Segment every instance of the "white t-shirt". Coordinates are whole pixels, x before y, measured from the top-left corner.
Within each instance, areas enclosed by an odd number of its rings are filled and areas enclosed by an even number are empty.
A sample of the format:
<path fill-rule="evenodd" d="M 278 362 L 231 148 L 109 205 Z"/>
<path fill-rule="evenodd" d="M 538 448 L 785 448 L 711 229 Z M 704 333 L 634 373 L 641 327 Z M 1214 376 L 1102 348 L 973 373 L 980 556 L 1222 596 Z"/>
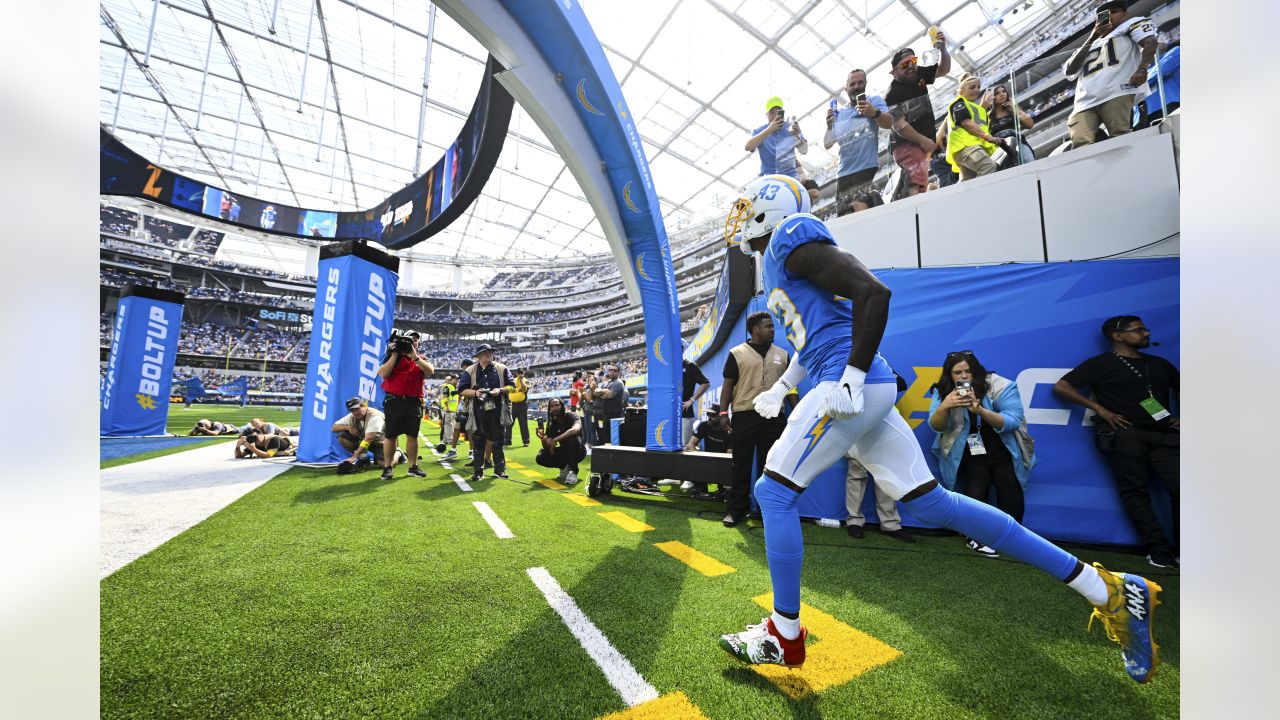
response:
<path fill-rule="evenodd" d="M 384 432 L 385 417 L 382 411 L 369 407 L 366 416 L 362 421 L 356 421 L 350 412 L 335 424 L 357 427 L 358 432 L 353 434 L 362 437 L 370 433 L 380 433 Z"/>
<path fill-rule="evenodd" d="M 1067 79 L 1077 79 L 1073 113 L 1094 107 L 1117 97 L 1145 93 L 1145 83 L 1140 87 L 1131 86 L 1128 81 L 1138 69 L 1141 56 L 1140 42 L 1149 37 L 1154 38 L 1158 34 L 1155 25 L 1146 17 L 1134 16 L 1114 28 L 1107 36 L 1094 41 L 1079 72 L 1074 75 L 1067 72 Z"/>

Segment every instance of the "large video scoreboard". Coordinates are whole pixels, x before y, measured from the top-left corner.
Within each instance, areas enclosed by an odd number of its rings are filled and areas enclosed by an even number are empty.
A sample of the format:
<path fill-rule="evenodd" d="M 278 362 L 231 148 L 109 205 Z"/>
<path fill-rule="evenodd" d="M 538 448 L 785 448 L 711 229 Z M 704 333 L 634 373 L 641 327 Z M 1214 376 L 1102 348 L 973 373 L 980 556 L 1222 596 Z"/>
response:
<path fill-rule="evenodd" d="M 504 68 L 490 56 L 477 99 L 457 138 L 447 147 L 442 157 L 425 173 L 369 210 L 340 212 L 301 208 L 264 200 L 219 188 L 162 168 L 127 147 L 104 128 L 100 129 L 100 194 L 144 198 L 185 211 L 256 230 L 308 238 L 371 240 L 391 249 L 408 247 L 442 230 L 476 198 L 496 165 L 506 135 L 513 106 L 512 98 L 493 77 Z"/>

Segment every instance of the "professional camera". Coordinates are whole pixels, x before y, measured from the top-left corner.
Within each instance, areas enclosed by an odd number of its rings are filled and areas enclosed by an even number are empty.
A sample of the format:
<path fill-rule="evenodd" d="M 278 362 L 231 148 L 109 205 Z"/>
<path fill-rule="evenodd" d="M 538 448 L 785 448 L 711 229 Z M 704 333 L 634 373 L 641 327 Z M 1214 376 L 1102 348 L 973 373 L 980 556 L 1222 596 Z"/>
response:
<path fill-rule="evenodd" d="M 398 330 L 393 330 L 390 336 L 388 343 L 389 349 L 403 356 L 411 354 L 416 347 L 416 337 L 409 333 L 404 333 Z"/>

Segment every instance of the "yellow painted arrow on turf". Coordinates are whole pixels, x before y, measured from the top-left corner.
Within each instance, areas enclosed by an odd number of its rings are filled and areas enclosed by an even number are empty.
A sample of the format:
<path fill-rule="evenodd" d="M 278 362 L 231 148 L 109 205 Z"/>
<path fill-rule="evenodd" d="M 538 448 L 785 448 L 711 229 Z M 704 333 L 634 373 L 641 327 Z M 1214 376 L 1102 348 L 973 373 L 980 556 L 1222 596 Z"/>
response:
<path fill-rule="evenodd" d="M 793 699 L 797 700 L 847 682 L 868 671 L 892 661 L 901 655 L 900 651 L 863 632 L 841 622 L 832 616 L 801 602 L 801 621 L 815 639 L 807 645 L 805 662 L 800 669 L 789 669 L 779 665 L 752 665 L 752 669 L 774 683 L 780 690 Z M 773 597 L 770 592 L 753 598 L 756 603 L 770 611 L 773 607 Z"/>

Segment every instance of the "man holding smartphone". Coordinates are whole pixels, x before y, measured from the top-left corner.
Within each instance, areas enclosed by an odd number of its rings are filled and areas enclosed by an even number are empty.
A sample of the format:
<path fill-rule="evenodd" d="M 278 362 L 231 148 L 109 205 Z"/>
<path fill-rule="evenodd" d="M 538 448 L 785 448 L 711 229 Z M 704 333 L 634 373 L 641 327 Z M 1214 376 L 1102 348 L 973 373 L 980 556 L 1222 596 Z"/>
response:
<path fill-rule="evenodd" d="M 893 122 L 887 105 L 881 96 L 866 94 L 866 72 L 861 69 L 854 69 L 847 76 L 845 90 L 852 103 L 844 108 L 837 108 L 834 99 L 826 117 L 827 128 L 823 141 L 824 149 L 830 149 L 833 144 L 839 143 L 840 164 L 837 185 L 837 215 L 853 213 L 853 196 L 869 184 L 879 169 L 878 148 L 879 129 L 891 129 Z"/>
<path fill-rule="evenodd" d="M 799 170 L 796 152 L 807 154 L 808 144 L 794 119 L 790 122 L 785 121 L 785 112 L 781 98 L 776 96 L 769 99 L 766 104 L 767 124 L 755 129 L 745 145 L 745 149 L 748 153 L 758 151 L 761 165 L 760 175 L 780 174 L 799 179 Z"/>
<path fill-rule="evenodd" d="M 1134 105 L 1137 94 L 1145 91 L 1148 68 L 1154 63 L 1157 46 L 1157 28 L 1148 18 L 1128 15 L 1124 0 L 1110 0 L 1098 6 L 1096 23 L 1084 44 L 1064 64 L 1066 78 L 1076 81 L 1073 111 L 1068 118 L 1068 132 L 1073 148 L 1094 143 L 1099 125 L 1105 125 L 1108 133 L 1112 137 L 1130 132 Z"/>

